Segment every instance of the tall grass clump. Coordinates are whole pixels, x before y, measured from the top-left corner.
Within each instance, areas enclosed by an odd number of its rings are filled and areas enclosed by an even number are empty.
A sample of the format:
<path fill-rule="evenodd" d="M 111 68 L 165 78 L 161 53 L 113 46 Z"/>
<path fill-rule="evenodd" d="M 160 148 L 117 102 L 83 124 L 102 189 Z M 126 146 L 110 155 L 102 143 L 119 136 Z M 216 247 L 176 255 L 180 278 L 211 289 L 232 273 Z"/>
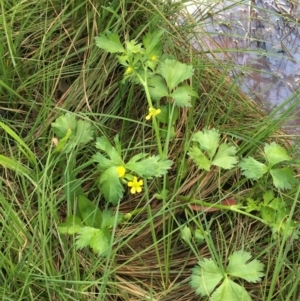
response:
<path fill-rule="evenodd" d="M 299 184 L 297 178 L 299 159 L 297 151 L 280 129 L 284 115 L 266 116 L 228 77 L 228 67 L 218 68 L 219 63 L 208 58 L 206 53 L 194 48 L 187 41 L 199 26 L 191 19 L 178 27 L 178 22 L 183 15 L 182 4 L 169 1 L 44 1 L 1 1 L 0 112 L 0 185 L 1 245 L 0 293 L 3 300 L 199 300 L 199 294 L 206 300 L 237 300 L 241 296 L 246 300 L 295 300 L 299 297 L 298 252 L 298 210 Z M 295 106 L 292 96 L 290 110 Z"/>

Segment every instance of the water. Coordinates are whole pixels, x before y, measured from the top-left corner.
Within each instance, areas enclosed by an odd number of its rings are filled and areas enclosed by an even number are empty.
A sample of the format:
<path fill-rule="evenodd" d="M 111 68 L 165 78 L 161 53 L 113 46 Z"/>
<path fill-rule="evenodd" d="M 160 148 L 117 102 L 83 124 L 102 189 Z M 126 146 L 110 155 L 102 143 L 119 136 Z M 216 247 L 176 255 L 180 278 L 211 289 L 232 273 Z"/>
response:
<path fill-rule="evenodd" d="M 209 33 L 210 38 L 206 38 L 205 42 L 200 44 L 203 50 L 213 52 L 215 56 L 233 65 L 231 72 L 231 76 L 238 78 L 240 86 L 251 98 L 258 102 L 268 111 L 282 103 L 300 88 L 300 0 L 257 0 L 243 1 L 236 6 L 237 1 L 209 1 L 199 0 L 197 4 L 188 5 L 187 9 L 201 24 L 201 28 Z M 294 112 L 293 120 L 289 122 L 290 132 L 300 133 L 300 109 Z M 194 46 L 198 48 L 199 44 Z"/>

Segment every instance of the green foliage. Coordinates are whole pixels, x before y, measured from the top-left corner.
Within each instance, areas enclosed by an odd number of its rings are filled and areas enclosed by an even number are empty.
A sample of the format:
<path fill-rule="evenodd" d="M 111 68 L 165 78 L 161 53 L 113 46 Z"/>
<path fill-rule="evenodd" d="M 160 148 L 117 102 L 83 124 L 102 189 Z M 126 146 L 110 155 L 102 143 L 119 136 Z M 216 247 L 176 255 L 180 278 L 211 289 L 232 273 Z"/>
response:
<path fill-rule="evenodd" d="M 99 37 L 95 37 L 95 41 L 97 46 L 102 49 L 108 52 L 113 53 L 121 53 L 125 52 L 125 50 L 121 43 L 118 35 L 114 33 L 107 31 L 108 32 L 99 35 Z"/>
<path fill-rule="evenodd" d="M 197 96 L 197 93 L 193 89 L 193 88 L 185 84 L 177 86 L 179 83 L 193 75 L 193 68 L 190 66 L 176 61 L 167 59 L 159 65 L 156 75 L 149 77 L 148 81 L 149 91 L 151 96 L 154 100 L 158 100 L 163 97 L 168 97 L 169 99 L 173 99 L 175 104 L 179 107 L 190 107 L 191 105 L 190 101 L 192 96 Z M 174 69 L 176 65 L 179 69 Z M 177 84 L 174 86 L 175 82 Z"/>
<path fill-rule="evenodd" d="M 150 58 L 154 55 L 160 55 L 161 51 L 161 39 L 163 35 L 165 32 L 165 30 L 161 30 L 159 31 L 155 31 L 153 32 L 149 31 L 143 38 L 143 44 L 145 48 L 147 56 Z"/>
<path fill-rule="evenodd" d="M 62 234 L 67 234 L 72 235 L 78 233 L 82 227 L 83 226 L 80 218 L 76 216 L 68 216 L 65 222 L 59 225 L 58 228 L 59 232 Z"/>
<path fill-rule="evenodd" d="M 96 140 L 96 148 L 100 150 L 105 153 L 106 157 L 105 157 L 99 153 L 95 153 L 97 154 L 93 157 L 95 162 L 96 162 L 100 165 L 98 165 L 99 170 L 103 171 L 109 167 L 114 166 L 124 165 L 121 155 L 121 150 L 117 151 L 117 149 L 111 145 L 109 141 L 106 137 L 102 136 L 103 137 L 98 137 Z M 108 157 L 109 159 L 105 158 Z"/>
<path fill-rule="evenodd" d="M 161 50 L 161 40 L 164 30 L 147 33 L 143 38 L 143 43 L 139 43 L 135 40 L 125 41 L 125 49 L 122 45 L 118 36 L 114 34 L 106 32 L 95 38 L 96 44 L 99 48 L 111 53 L 121 53 L 117 57 L 120 64 L 127 68 L 124 74 L 124 79 L 130 78 L 140 83 L 151 96 L 153 100 L 160 100 L 163 96 L 173 101 L 179 107 L 191 107 L 191 97 L 199 95 L 190 86 L 183 83 L 193 75 L 194 71 L 193 67 L 173 59 L 159 59 L 162 57 Z M 150 106 L 152 106 L 152 99 L 147 99 Z"/>
<path fill-rule="evenodd" d="M 83 223 L 87 226 L 99 228 L 102 224 L 102 213 L 98 206 L 92 202 L 84 195 L 79 195 L 77 198 L 77 213 Z"/>
<path fill-rule="evenodd" d="M 294 221 L 288 222 L 289 210 L 288 206 L 284 199 L 279 197 L 275 197 L 273 191 L 267 191 L 263 196 L 262 200 L 258 200 L 248 199 L 247 202 L 247 206 L 246 211 L 248 212 L 257 211 L 260 215 L 263 220 L 272 228 L 273 236 L 276 238 L 281 233 L 285 232 L 289 238 L 293 233 L 295 239 L 299 234 L 294 233 L 296 222 Z"/>
<path fill-rule="evenodd" d="M 141 153 L 132 157 L 125 166 L 128 169 L 140 176 L 147 179 L 148 178 L 159 177 L 167 173 L 168 169 L 172 166 L 173 162 L 171 160 L 161 159 L 160 156 L 153 156 L 146 158 L 144 158 L 148 155 L 146 154 Z"/>
<path fill-rule="evenodd" d="M 246 177 L 250 179 L 257 180 L 261 178 L 264 174 L 268 172 L 268 169 L 266 165 L 262 163 L 258 162 L 258 161 L 251 157 L 243 159 L 239 164 L 239 166 L 242 170 L 242 174 Z"/>
<path fill-rule="evenodd" d="M 120 213 L 118 216 L 114 216 L 111 211 L 106 210 L 102 211 L 91 201 L 83 195 L 79 195 L 78 198 L 78 209 L 77 216 L 69 216 L 64 223 L 60 224 L 58 228 L 60 233 L 72 235 L 76 234 L 76 248 L 81 249 L 86 247 L 90 247 L 96 253 L 101 256 L 106 256 L 110 248 L 112 240 L 112 236 L 110 229 L 115 223 L 116 225 L 122 220 L 123 216 Z"/>
<path fill-rule="evenodd" d="M 190 284 L 192 288 L 196 289 L 196 294 L 203 296 L 210 296 L 213 301 L 225 301 L 229 300 L 234 301 L 246 300 L 251 301 L 251 298 L 247 291 L 240 285 L 234 282 L 231 278 L 234 277 L 241 278 L 249 282 L 259 282 L 264 275 L 263 271 L 264 265 L 256 259 L 249 261 L 251 257 L 251 254 L 242 250 L 240 250 L 233 253 L 229 258 L 229 263 L 226 269 L 220 267 L 211 259 L 204 259 L 199 261 L 198 266 L 193 268 Z M 218 284 L 222 281 L 222 284 Z"/>
<path fill-rule="evenodd" d="M 94 130 L 90 122 L 82 120 L 77 120 L 75 116 L 71 113 L 67 113 L 57 118 L 55 122 L 51 124 L 53 130 L 55 134 L 60 141 L 56 147 L 55 151 L 58 152 L 68 153 L 77 146 L 83 145 L 94 139 L 93 138 L 94 134 Z"/>
<path fill-rule="evenodd" d="M 298 181 L 296 180 L 294 176 L 295 176 L 293 172 L 290 168 L 286 167 L 284 168 L 276 169 L 272 169 L 269 171 L 272 177 L 274 186 L 279 189 L 283 190 L 287 189 L 291 189 Z"/>
<path fill-rule="evenodd" d="M 165 82 L 163 78 L 160 76 L 156 74 L 154 75 L 149 76 L 147 83 L 148 85 L 149 92 L 153 100 L 159 101 L 162 97 L 167 97 L 169 94 L 169 92 Z"/>
<path fill-rule="evenodd" d="M 231 276 L 241 278 L 249 282 L 254 282 L 254 283 L 260 280 L 264 275 L 263 270 L 264 266 L 261 262 L 256 259 L 253 260 L 249 262 L 251 258 L 251 254 L 242 250 L 240 250 L 235 252 L 230 256 L 229 257 L 229 264 L 227 268 L 226 273 Z"/>
<path fill-rule="evenodd" d="M 102 256 L 106 256 L 109 250 L 111 239 L 111 235 L 109 231 L 105 231 L 103 230 L 90 227 L 82 227 L 78 233 L 78 235 L 76 241 L 76 247 L 77 249 L 81 249 L 90 246 L 95 253 Z"/>
<path fill-rule="evenodd" d="M 124 189 L 120 181 L 116 167 L 112 167 L 108 168 L 104 171 L 102 172 L 100 177 L 99 180 L 99 184 L 100 190 L 104 197 L 106 201 L 112 203 L 115 207 L 123 196 L 124 190 Z"/>
<path fill-rule="evenodd" d="M 120 199 L 123 197 L 124 189 L 122 185 L 117 171 L 117 167 L 125 165 L 122 160 L 120 152 L 121 150 L 118 151 L 115 147 L 114 148 L 106 137 L 103 136 L 96 139 L 96 148 L 97 148 L 106 154 L 104 155 L 98 152 L 93 156 L 92 160 L 98 164 L 97 166 L 101 173 L 98 182 L 100 190 L 104 197 L 106 201 L 110 202 L 114 205 L 117 205 Z"/>
<path fill-rule="evenodd" d="M 172 59 L 165 59 L 165 61 L 161 63 L 158 69 L 158 73 L 165 79 L 169 91 L 171 91 L 177 87 L 178 85 L 192 76 L 194 72 L 194 69 L 190 66 Z"/>
<path fill-rule="evenodd" d="M 189 228 L 186 224 L 183 228 L 182 230 L 181 228 L 181 238 L 188 246 L 191 240 L 192 236 L 192 235 L 190 227 Z"/>
<path fill-rule="evenodd" d="M 224 169 L 230 169 L 234 167 L 237 163 L 237 159 L 235 155 L 237 151 L 235 147 L 225 143 L 220 143 L 220 136 L 219 132 L 215 129 L 208 130 L 204 129 L 203 131 L 199 131 L 192 135 L 192 140 L 196 144 L 190 148 L 188 154 L 193 160 L 199 168 L 204 170 L 209 171 L 212 165 L 220 167 Z"/>
<path fill-rule="evenodd" d="M 266 162 L 265 164 L 258 161 L 252 157 L 244 158 L 239 164 L 243 175 L 248 178 L 253 180 L 257 180 L 261 179 L 264 174 L 268 173 L 272 176 L 274 186 L 279 189 L 283 190 L 287 189 L 291 189 L 292 187 L 298 181 L 294 178 L 294 174 L 291 169 L 287 167 L 277 168 L 273 168 L 276 164 L 292 160 L 285 149 L 278 145 L 274 141 L 270 144 L 265 144 L 264 151 L 264 155 Z"/>
<path fill-rule="evenodd" d="M 196 229 L 194 232 L 194 240 L 196 244 L 200 244 L 200 243 L 204 242 L 206 236 L 209 235 L 209 231 L 208 230 L 204 231 L 200 229 Z"/>
<path fill-rule="evenodd" d="M 173 163 L 171 160 L 161 159 L 160 156 L 155 156 L 147 157 L 147 154 L 141 153 L 134 156 L 126 163 L 124 163 L 121 154 L 121 146 L 116 137 L 115 141 L 118 145 L 119 150 L 112 146 L 108 139 L 105 137 L 101 137 L 96 139 L 96 147 L 104 153 L 97 152 L 93 157 L 94 162 L 98 163 L 98 169 L 100 170 L 101 174 L 98 181 L 100 190 L 106 200 L 116 206 L 123 196 L 124 190 L 117 169 L 120 165 L 121 166 L 142 178 L 149 179 L 155 177 L 159 177 L 167 173 Z M 124 177 L 125 178 L 132 180 L 133 175 L 127 173 Z"/>

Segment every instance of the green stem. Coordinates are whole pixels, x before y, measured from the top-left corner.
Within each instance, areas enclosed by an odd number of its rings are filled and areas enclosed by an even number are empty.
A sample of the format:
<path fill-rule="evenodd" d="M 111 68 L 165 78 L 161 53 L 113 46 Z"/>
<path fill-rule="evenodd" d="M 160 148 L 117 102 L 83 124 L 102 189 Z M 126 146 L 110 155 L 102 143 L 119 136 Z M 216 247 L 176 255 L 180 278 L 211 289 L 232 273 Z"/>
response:
<path fill-rule="evenodd" d="M 158 151 L 161 157 L 163 158 L 164 156 L 162 147 L 161 142 L 160 134 L 158 124 L 156 118 L 154 117 L 156 116 L 152 117 L 153 126 L 155 133 L 158 149 Z M 143 86 L 145 90 L 146 97 L 148 104 L 149 108 L 153 107 L 153 105 L 149 90 L 147 82 L 147 72 L 145 69 L 145 79 L 142 79 L 140 75 L 138 74 L 136 74 L 136 75 L 140 81 L 140 82 Z"/>
<path fill-rule="evenodd" d="M 193 203 L 199 205 L 203 207 L 221 209 L 228 210 L 239 213 L 252 218 L 268 226 L 270 225 L 264 220 L 256 216 L 244 211 L 239 209 L 240 208 L 240 205 L 238 209 L 237 205 L 233 205 L 231 206 L 227 205 L 213 204 L 200 200 L 192 198 L 185 196 L 180 195 L 176 197 L 180 198 L 179 199 L 188 203 Z"/>
<path fill-rule="evenodd" d="M 170 113 L 169 118 L 168 126 L 166 139 L 164 147 L 164 154 L 167 159 L 168 156 L 168 151 L 170 139 L 170 133 L 172 125 L 173 117 L 175 108 L 175 104 L 173 102 L 172 108 Z M 171 106 L 171 102 L 172 101 L 168 100 L 168 105 Z"/>

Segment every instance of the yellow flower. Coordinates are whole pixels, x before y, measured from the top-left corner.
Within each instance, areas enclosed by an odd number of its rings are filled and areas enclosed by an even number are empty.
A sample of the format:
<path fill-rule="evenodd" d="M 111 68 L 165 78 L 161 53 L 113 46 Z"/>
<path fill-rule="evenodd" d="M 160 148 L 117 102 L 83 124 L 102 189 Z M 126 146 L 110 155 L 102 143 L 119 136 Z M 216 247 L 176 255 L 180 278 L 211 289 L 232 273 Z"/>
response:
<path fill-rule="evenodd" d="M 156 61 L 157 60 L 157 56 L 155 55 L 154 54 L 151 58 L 152 61 Z"/>
<path fill-rule="evenodd" d="M 146 117 L 146 120 L 150 120 L 151 118 L 152 117 L 157 115 L 161 113 L 161 109 L 149 108 L 149 113 Z"/>
<path fill-rule="evenodd" d="M 132 72 L 133 71 L 132 67 L 128 67 L 125 72 L 125 74 L 128 74 Z"/>
<path fill-rule="evenodd" d="M 126 171 L 124 167 L 123 166 L 119 166 L 115 169 L 117 169 L 118 175 L 120 178 L 124 176 L 125 175 L 125 171 Z"/>
<path fill-rule="evenodd" d="M 143 185 L 143 180 L 140 180 L 138 181 L 137 177 L 134 177 L 132 182 L 129 182 L 127 183 L 128 187 L 132 187 L 131 188 L 130 192 L 133 194 L 138 193 L 140 193 L 142 190 L 141 186 Z"/>

